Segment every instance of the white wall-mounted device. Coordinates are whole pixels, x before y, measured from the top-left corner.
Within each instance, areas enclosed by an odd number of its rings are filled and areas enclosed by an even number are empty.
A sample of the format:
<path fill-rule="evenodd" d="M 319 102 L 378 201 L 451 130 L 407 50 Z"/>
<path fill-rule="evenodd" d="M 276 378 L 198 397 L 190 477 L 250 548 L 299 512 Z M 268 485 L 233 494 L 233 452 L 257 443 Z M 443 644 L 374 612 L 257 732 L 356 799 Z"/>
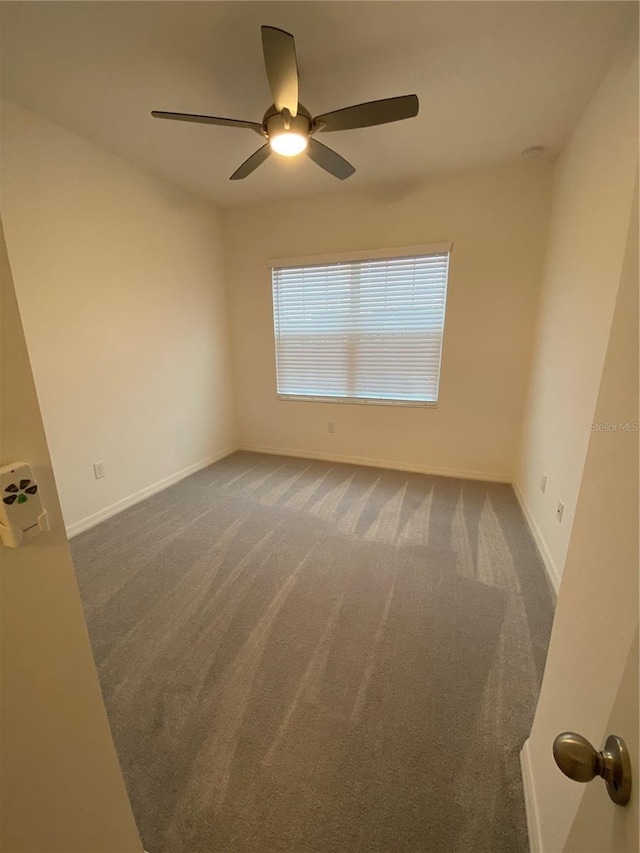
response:
<path fill-rule="evenodd" d="M 47 512 L 43 509 L 37 483 L 34 478 L 32 470 L 28 463 L 18 462 L 0 467 L 0 540 L 3 546 L 16 547 L 39 533 L 49 529 Z"/>

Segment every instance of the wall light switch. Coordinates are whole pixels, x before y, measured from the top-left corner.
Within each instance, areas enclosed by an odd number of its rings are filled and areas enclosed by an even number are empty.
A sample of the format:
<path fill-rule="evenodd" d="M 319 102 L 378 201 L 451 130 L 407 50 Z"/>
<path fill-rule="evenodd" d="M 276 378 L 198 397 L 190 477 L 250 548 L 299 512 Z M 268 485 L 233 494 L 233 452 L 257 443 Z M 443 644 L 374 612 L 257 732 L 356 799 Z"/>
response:
<path fill-rule="evenodd" d="M 335 422 L 328 422 L 327 427 L 327 429 L 328 433 L 333 434 L 335 433 Z"/>
<path fill-rule="evenodd" d="M 106 475 L 104 462 L 97 462 L 93 464 L 94 476 L 96 480 L 104 478 Z"/>
<path fill-rule="evenodd" d="M 560 502 L 559 501 L 556 513 L 558 522 L 561 522 L 562 520 L 564 508 L 564 503 Z"/>

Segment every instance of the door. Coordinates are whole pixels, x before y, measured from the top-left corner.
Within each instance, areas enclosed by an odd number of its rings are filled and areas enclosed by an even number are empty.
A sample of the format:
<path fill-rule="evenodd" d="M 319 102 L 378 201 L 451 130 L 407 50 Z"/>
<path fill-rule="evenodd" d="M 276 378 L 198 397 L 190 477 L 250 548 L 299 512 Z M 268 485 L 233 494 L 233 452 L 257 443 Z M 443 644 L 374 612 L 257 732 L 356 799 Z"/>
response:
<path fill-rule="evenodd" d="M 640 849 L 638 834 L 638 793 L 640 786 L 638 759 L 638 286 L 638 195 L 637 187 L 616 304 L 566 563 L 559 595 L 543 683 L 530 738 L 523 749 L 522 760 L 531 848 L 534 853 L 610 853 L 635 853 Z M 583 785 L 564 777 L 554 763 L 551 746 L 556 735 L 567 730 L 579 732 L 600 751 L 608 734 L 620 735 L 627 743 L 632 755 L 633 783 L 631 802 L 623 808 L 612 803 L 600 778 Z M 569 406 L 571 390 L 566 389 Z"/>
<path fill-rule="evenodd" d="M 48 853 L 142 853 L 141 845 L 111 737 L 89 641 L 65 531 L 0 223 L 0 359 L 1 465 L 23 460 L 31 463 L 52 528 L 14 548 L 0 546 L 1 707 L 2 733 L 0 744 L 3 789 L 0 804 L 0 849 L 17 853 L 44 851 Z"/>
<path fill-rule="evenodd" d="M 611 803 L 602 796 L 601 786 L 589 784 L 584 792 L 565 847 L 566 853 L 587 853 L 591 851 L 636 851 L 640 849 L 638 837 L 638 771 L 637 758 L 639 751 L 638 726 L 638 701 L 639 679 L 638 631 L 636 631 L 607 728 L 607 732 L 625 732 L 625 740 L 634 761 L 636 792 L 629 806 L 623 809 L 610 807 Z"/>

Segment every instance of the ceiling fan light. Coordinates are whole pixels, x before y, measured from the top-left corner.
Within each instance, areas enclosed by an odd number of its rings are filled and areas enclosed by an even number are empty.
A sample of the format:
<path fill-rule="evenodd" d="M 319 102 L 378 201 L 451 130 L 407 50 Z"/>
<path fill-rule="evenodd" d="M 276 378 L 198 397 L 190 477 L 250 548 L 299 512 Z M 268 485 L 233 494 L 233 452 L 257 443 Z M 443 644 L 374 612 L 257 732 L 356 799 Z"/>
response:
<path fill-rule="evenodd" d="M 286 131 L 275 135 L 270 138 L 269 143 L 272 150 L 276 153 L 286 157 L 292 157 L 301 153 L 307 148 L 309 140 L 307 136 L 299 133 Z"/>

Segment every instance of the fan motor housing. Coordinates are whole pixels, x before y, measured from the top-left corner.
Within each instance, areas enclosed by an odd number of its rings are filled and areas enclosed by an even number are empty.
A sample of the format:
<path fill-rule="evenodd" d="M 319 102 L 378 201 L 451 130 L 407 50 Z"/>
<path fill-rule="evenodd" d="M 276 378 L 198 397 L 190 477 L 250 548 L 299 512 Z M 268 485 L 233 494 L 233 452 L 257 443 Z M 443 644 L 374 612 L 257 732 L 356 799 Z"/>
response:
<path fill-rule="evenodd" d="M 299 104 L 296 117 L 288 117 L 285 113 L 277 111 L 275 105 L 271 105 L 263 117 L 263 123 L 268 137 L 276 136 L 282 133 L 291 132 L 298 133 L 305 136 L 309 135 L 312 127 L 312 116 L 305 107 Z"/>

